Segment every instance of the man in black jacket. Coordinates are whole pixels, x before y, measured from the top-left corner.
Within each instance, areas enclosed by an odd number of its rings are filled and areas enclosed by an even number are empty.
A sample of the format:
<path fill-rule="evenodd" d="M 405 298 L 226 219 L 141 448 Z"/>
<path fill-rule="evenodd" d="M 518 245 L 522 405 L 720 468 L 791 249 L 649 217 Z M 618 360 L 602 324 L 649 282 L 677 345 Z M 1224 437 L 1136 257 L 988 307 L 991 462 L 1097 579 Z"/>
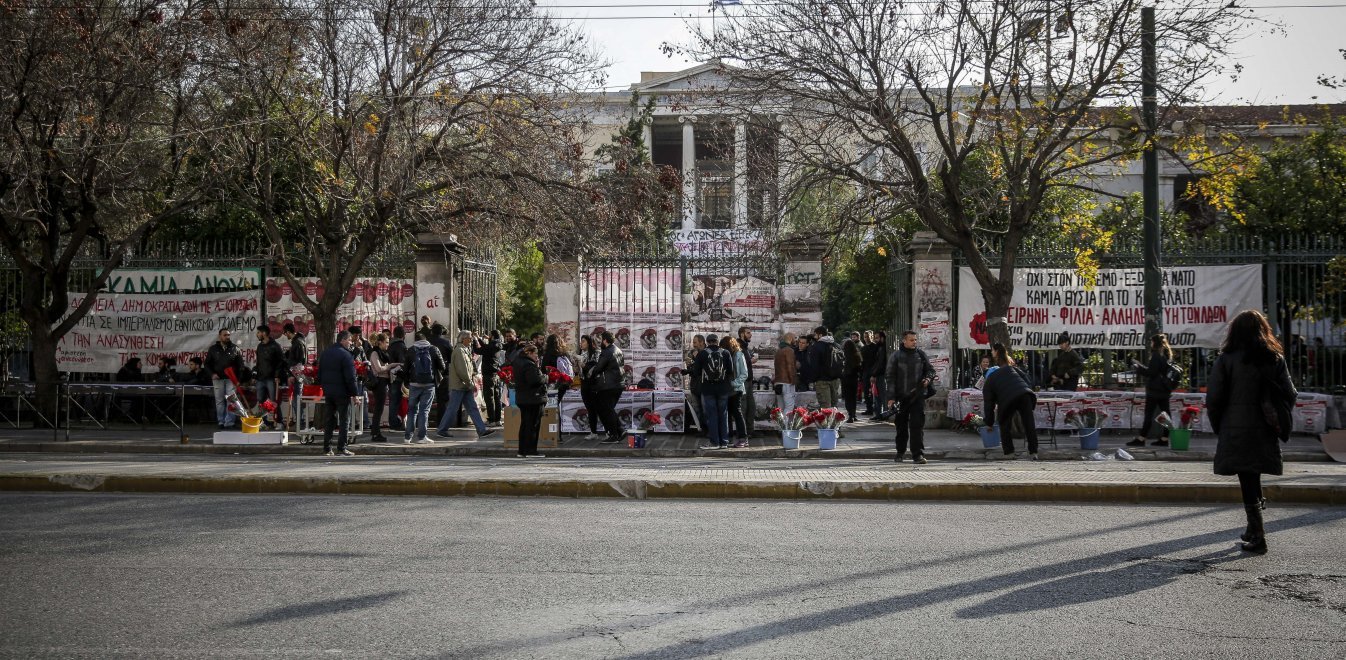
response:
<path fill-rule="evenodd" d="M 403 399 L 402 388 L 405 376 L 399 368 L 395 377 L 391 380 L 389 388 L 389 429 L 393 431 L 400 431 L 404 428 L 400 413 L 400 407 Z M 405 330 L 400 324 L 392 328 L 392 338 L 388 349 L 389 363 L 399 367 L 404 364 L 407 356 L 407 349 L 405 341 Z"/>
<path fill-rule="evenodd" d="M 293 323 L 286 323 L 283 327 L 283 335 L 289 340 L 289 346 L 285 351 L 285 363 L 291 390 L 291 402 L 292 408 L 291 423 L 297 431 L 302 428 L 303 422 L 301 415 L 302 389 L 299 382 L 299 378 L 294 374 L 294 367 L 304 368 L 308 363 L 307 348 L 305 342 L 305 337 L 297 332 Z"/>
<path fill-rule="evenodd" d="M 324 351 L 319 357 L 318 370 L 318 380 L 323 389 L 326 411 L 324 438 L 324 453 L 329 456 L 334 455 L 331 446 L 332 432 L 337 431 L 338 441 L 335 455 L 348 456 L 354 455 L 347 447 L 350 420 L 349 415 L 351 407 L 362 399 L 358 389 L 352 352 L 353 341 L 349 332 L 340 332 L 338 342 Z"/>
<path fill-rule="evenodd" d="M 894 416 L 896 429 L 895 444 L 897 452 L 896 461 L 902 462 L 909 440 L 914 464 L 924 464 L 923 426 L 925 417 L 924 408 L 925 393 L 937 374 L 925 353 L 916 347 L 916 332 L 908 330 L 903 333 L 898 350 L 893 353 L 887 368 L 887 380 L 890 393 L 889 407 L 899 402 L 901 407 Z"/>
<path fill-rule="evenodd" d="M 852 331 L 842 345 L 844 360 L 844 364 L 841 382 L 841 388 L 847 413 L 847 421 L 853 423 L 857 418 L 857 405 L 859 386 L 863 360 L 860 345 L 861 336 L 859 332 Z"/>
<path fill-rule="evenodd" d="M 495 426 L 500 425 L 502 412 L 500 383 L 498 375 L 504 356 L 504 348 L 500 331 L 492 330 L 489 334 L 489 338 L 474 349 L 475 353 L 481 356 L 481 364 L 480 369 L 482 380 L 483 396 L 486 407 L 488 425 Z"/>
<path fill-rule="evenodd" d="M 435 323 L 431 326 L 429 343 L 439 350 L 442 360 L 446 365 L 450 363 L 454 349 L 453 343 L 445 337 L 447 330 L 442 324 Z M 449 393 L 448 382 L 444 381 L 437 384 L 435 395 L 435 415 L 443 416 Z"/>
<path fill-rule="evenodd" d="M 257 328 L 256 337 L 258 341 L 254 371 L 256 382 L 256 397 L 258 405 L 268 400 L 277 404 L 274 421 L 275 429 L 283 428 L 283 406 L 279 405 L 279 390 L 282 379 L 288 376 L 285 355 L 279 344 L 271 337 L 270 328 L 264 325 Z"/>
<path fill-rule="evenodd" d="M 863 414 L 870 417 L 876 413 L 874 403 L 873 390 L 871 383 L 875 368 L 875 363 L 878 352 L 878 345 L 875 340 L 873 331 L 866 330 L 862 336 L 860 379 L 864 394 L 866 408 Z"/>
<path fill-rule="evenodd" d="M 755 394 L 754 361 L 755 355 L 750 346 L 752 335 L 751 329 L 746 327 L 740 327 L 738 331 L 738 341 L 746 363 L 747 371 L 745 382 L 746 391 L 742 397 L 740 405 L 742 414 L 747 426 L 746 432 L 749 436 L 753 435 L 755 423 Z"/>
<path fill-rule="evenodd" d="M 205 366 L 211 375 L 215 401 L 217 424 L 220 429 L 232 427 L 236 422 L 236 417 L 228 408 L 227 397 L 235 393 L 235 386 L 227 375 L 227 371 L 232 368 L 235 378 L 239 377 L 243 366 L 241 353 L 236 345 L 232 343 L 230 330 L 224 329 L 217 334 L 217 342 L 211 345 L 207 352 Z"/>
<path fill-rule="evenodd" d="M 622 352 L 615 344 L 613 333 L 605 331 L 601 336 L 602 349 L 594 371 L 598 379 L 595 393 L 598 412 L 607 436 L 603 443 L 619 443 L 625 435 L 625 431 L 615 410 L 623 390 L 623 378 L 622 374 L 624 361 Z"/>

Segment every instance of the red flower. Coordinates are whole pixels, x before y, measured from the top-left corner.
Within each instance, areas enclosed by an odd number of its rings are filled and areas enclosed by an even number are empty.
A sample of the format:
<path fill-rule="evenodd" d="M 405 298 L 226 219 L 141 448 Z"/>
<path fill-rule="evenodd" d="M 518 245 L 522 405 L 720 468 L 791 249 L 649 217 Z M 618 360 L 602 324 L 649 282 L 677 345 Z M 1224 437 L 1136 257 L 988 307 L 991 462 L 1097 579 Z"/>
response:
<path fill-rule="evenodd" d="M 368 371 L 368 364 L 364 362 L 357 362 L 355 365 L 355 372 L 357 376 L 363 376 L 367 375 Z"/>
<path fill-rule="evenodd" d="M 657 414 L 653 412 L 648 412 L 644 414 L 644 419 L 651 424 L 654 425 L 660 424 L 662 422 L 662 418 Z"/>
<path fill-rule="evenodd" d="M 267 400 L 259 404 L 262 410 L 268 413 L 274 413 L 276 410 L 276 405 L 272 400 Z"/>
<path fill-rule="evenodd" d="M 511 366 L 502 366 L 497 372 L 498 377 L 505 383 L 509 385 L 514 385 L 514 373 Z"/>

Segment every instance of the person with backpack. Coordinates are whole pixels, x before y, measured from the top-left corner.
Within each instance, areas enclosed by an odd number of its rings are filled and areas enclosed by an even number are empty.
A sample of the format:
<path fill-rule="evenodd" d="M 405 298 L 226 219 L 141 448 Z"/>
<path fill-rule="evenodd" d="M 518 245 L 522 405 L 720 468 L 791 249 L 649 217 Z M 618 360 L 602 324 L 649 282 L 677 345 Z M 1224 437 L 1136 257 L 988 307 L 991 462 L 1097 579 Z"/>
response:
<path fill-rule="evenodd" d="M 594 370 L 597 380 L 595 394 L 598 412 L 607 436 L 602 442 L 609 444 L 621 442 L 626 433 L 616 412 L 616 408 L 623 390 L 623 374 L 624 360 L 622 351 L 615 345 L 614 335 L 608 330 L 601 334 L 602 348 Z"/>
<path fill-rule="evenodd" d="M 428 422 L 431 405 L 435 401 L 436 385 L 442 380 L 447 369 L 441 353 L 436 347 L 429 342 L 430 332 L 426 330 L 419 330 L 415 336 L 416 340 L 408 351 L 402 371 L 405 375 L 408 388 L 408 418 L 405 425 L 403 444 L 415 442 L 429 444 L 434 443 L 428 436 Z"/>
<path fill-rule="evenodd" d="M 1218 438 L 1213 467 L 1216 475 L 1238 476 L 1247 523 L 1241 538 L 1243 551 L 1264 555 L 1268 549 L 1262 511 L 1265 507 L 1261 489 L 1261 474 L 1281 475 L 1283 471 L 1280 443 L 1288 441 L 1297 392 L 1281 346 L 1264 316 L 1254 309 L 1240 312 L 1232 321 L 1222 350 L 1211 371 L 1207 389 L 1207 410 L 1212 427 Z"/>
<path fill-rule="evenodd" d="M 1166 335 L 1158 332 L 1150 338 L 1150 358 L 1146 366 L 1133 359 L 1132 365 L 1137 375 L 1145 378 L 1145 410 L 1140 434 L 1126 445 L 1132 447 L 1143 447 L 1152 429 L 1157 429 L 1160 437 L 1154 440 L 1152 446 L 1168 447 L 1168 430 L 1154 421 L 1160 412 L 1169 412 L 1171 395 L 1179 383 L 1182 371 L 1173 362 L 1173 354 Z"/>
<path fill-rule="evenodd" d="M 814 380 L 813 385 L 820 408 L 834 408 L 841 393 L 841 378 L 844 372 L 845 362 L 844 352 L 825 326 L 818 326 L 814 332 L 816 341 L 809 349 L 809 360 L 814 372 Z"/>
<path fill-rule="evenodd" d="M 1038 459 L 1038 442 L 1034 412 L 1036 404 L 1036 395 L 1030 386 L 1027 374 L 1017 367 L 1003 344 L 992 343 L 992 365 L 985 379 L 983 390 L 986 425 L 999 424 L 1002 450 L 1005 457 L 1012 457 L 1015 452 L 1012 436 L 1013 422 L 1016 415 L 1024 430 L 1028 447 L 1029 456 L 1033 461 Z"/>
<path fill-rule="evenodd" d="M 705 339 L 708 346 L 696 355 L 691 366 L 692 376 L 700 382 L 701 402 L 708 443 L 699 448 L 706 450 L 721 449 L 729 447 L 729 402 L 733 389 L 734 370 L 731 354 L 722 348 L 718 335 L 708 334 Z"/>
<path fill-rule="evenodd" d="M 916 332 L 909 330 L 903 333 L 898 350 L 894 352 L 887 366 L 887 381 L 894 399 L 887 400 L 888 406 L 901 405 L 894 416 L 895 432 L 896 462 L 902 462 L 909 443 L 914 464 L 925 464 L 923 434 L 925 414 L 924 403 L 936 373 L 927 355 L 916 347 Z"/>
<path fill-rule="evenodd" d="M 750 392 L 747 388 L 747 366 L 744 352 L 736 339 L 726 336 L 720 339 L 720 347 L 729 353 L 732 365 L 731 390 L 727 401 L 728 415 L 728 435 L 735 438 L 734 448 L 747 448 L 749 445 L 747 441 L 748 435 L 747 425 L 741 399 Z"/>

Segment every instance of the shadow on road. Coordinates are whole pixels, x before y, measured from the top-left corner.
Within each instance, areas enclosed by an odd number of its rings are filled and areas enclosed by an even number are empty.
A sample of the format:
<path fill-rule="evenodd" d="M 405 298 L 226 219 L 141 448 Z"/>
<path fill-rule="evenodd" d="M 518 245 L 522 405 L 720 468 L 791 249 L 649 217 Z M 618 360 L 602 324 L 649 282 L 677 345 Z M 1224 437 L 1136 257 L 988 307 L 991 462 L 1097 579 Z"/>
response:
<path fill-rule="evenodd" d="M 252 617 L 230 624 L 233 628 L 247 627 L 291 620 L 331 615 L 354 610 L 376 607 L 404 596 L 407 592 L 399 591 L 355 597 L 326 600 L 285 606 L 269 610 Z"/>

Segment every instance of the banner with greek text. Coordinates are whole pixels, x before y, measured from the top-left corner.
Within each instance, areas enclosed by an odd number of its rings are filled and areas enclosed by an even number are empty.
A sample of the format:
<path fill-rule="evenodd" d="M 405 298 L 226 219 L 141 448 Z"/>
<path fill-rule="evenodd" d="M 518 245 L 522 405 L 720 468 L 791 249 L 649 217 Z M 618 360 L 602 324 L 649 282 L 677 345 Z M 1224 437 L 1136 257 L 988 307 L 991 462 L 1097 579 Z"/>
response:
<path fill-rule="evenodd" d="M 193 293 L 205 291 L 230 291 L 259 289 L 261 285 L 261 270 L 254 268 L 236 268 L 232 269 L 116 269 L 110 274 L 104 288 L 107 292 L 123 294 L 152 294 Z"/>
<path fill-rule="evenodd" d="M 141 357 L 143 372 L 150 373 L 156 371 L 155 363 L 161 355 L 173 358 L 181 368 L 193 356 L 203 356 L 221 329 L 230 329 L 233 342 L 240 347 L 245 364 L 254 364 L 256 344 L 255 331 L 260 321 L 261 291 L 254 290 L 241 292 L 170 295 L 101 293 L 88 313 L 61 341 L 57 351 L 57 363 L 63 372 L 115 373 L 130 357 Z M 67 293 L 69 308 L 73 309 L 84 300 L 86 293 Z"/>
<path fill-rule="evenodd" d="M 1124 349 L 1144 348 L 1143 268 L 1099 270 L 1096 285 L 1089 289 L 1074 269 L 1021 268 L 1016 270 L 1014 288 L 1007 315 L 1013 349 L 1055 349 L 1061 332 L 1069 332 L 1074 347 Z M 1242 310 L 1262 308 L 1261 265 L 1171 267 L 1162 269 L 1163 328 L 1174 348 L 1217 348 L 1223 340 L 1230 320 Z M 959 274 L 957 333 L 959 348 L 987 348 L 986 317 L 981 289 L 970 268 L 963 267 Z"/>
<path fill-rule="evenodd" d="M 361 326 L 366 339 L 376 332 L 390 332 L 392 327 L 399 324 L 408 332 L 414 331 L 416 318 L 415 288 L 411 279 L 357 278 L 347 291 L 336 311 L 338 333 L 352 326 Z M 283 278 L 274 277 L 267 280 L 265 290 L 267 302 L 267 323 L 272 328 L 272 337 L 279 337 L 284 324 L 293 323 L 299 333 L 308 336 L 317 329 L 312 314 L 300 303 L 300 294 Z M 323 296 L 325 286 L 319 278 L 298 278 L 306 294 L 315 299 Z"/>

